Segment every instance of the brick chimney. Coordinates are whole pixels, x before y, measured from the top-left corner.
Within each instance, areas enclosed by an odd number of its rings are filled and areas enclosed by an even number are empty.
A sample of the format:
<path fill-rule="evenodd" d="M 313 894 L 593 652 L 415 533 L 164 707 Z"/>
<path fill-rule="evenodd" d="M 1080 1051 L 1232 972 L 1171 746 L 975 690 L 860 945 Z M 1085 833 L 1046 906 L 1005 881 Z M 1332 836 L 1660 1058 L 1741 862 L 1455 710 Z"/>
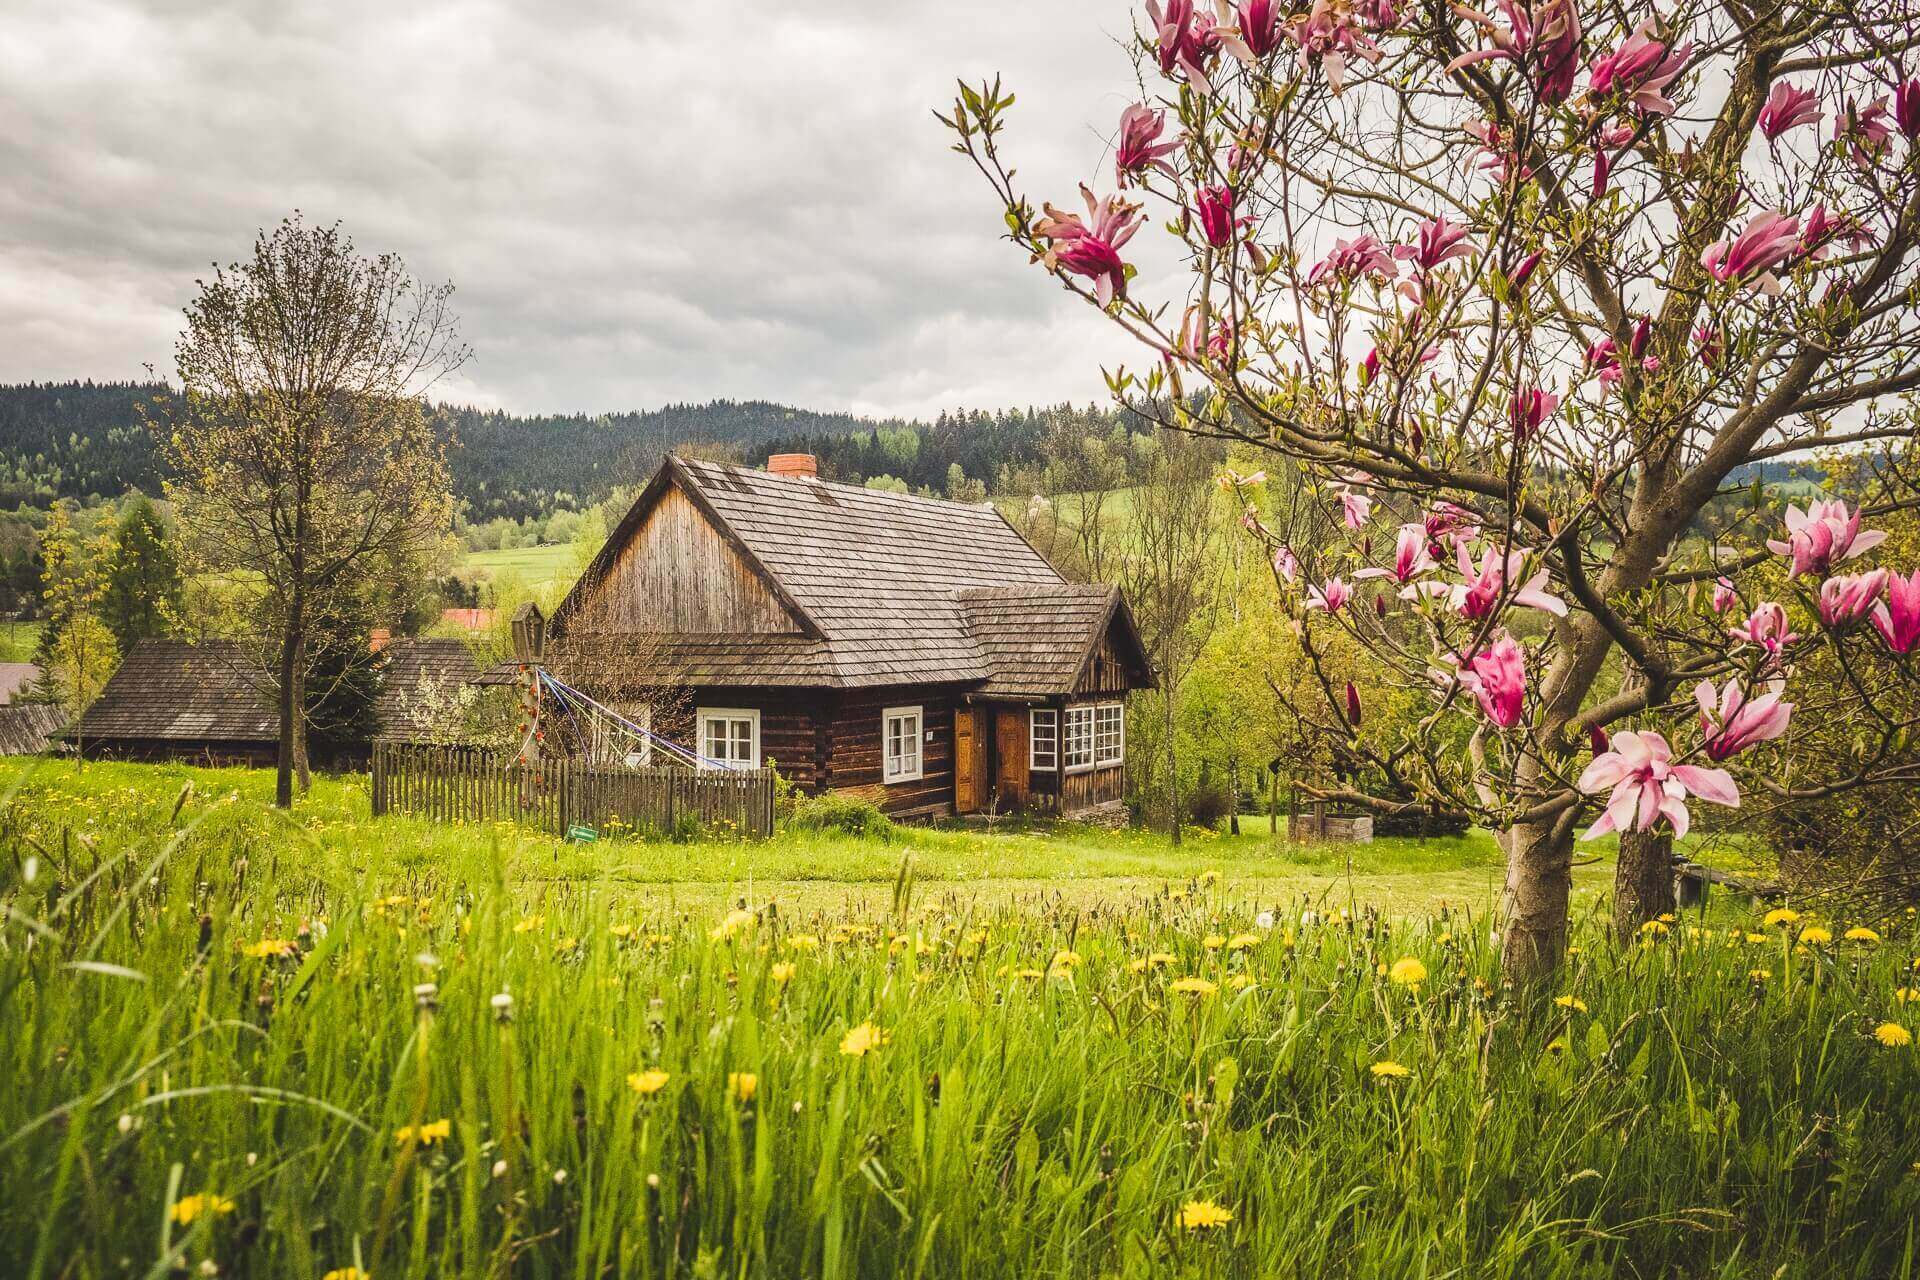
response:
<path fill-rule="evenodd" d="M 791 478 L 817 478 L 818 468 L 816 457 L 809 453 L 780 453 L 769 456 L 766 470 L 771 474 Z"/>

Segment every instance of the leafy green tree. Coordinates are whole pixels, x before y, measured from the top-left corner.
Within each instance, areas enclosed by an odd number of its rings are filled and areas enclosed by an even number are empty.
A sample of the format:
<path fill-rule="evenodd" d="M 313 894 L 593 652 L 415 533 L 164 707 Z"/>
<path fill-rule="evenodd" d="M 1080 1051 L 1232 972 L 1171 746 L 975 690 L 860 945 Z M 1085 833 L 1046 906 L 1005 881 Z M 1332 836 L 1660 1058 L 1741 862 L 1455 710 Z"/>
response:
<path fill-rule="evenodd" d="M 167 526 L 154 504 L 142 495 L 128 505 L 115 532 L 116 553 L 107 576 L 100 608 L 101 619 L 112 632 L 119 650 L 125 652 L 141 639 L 169 635 L 181 614 L 183 581 L 178 559 L 172 547 Z"/>

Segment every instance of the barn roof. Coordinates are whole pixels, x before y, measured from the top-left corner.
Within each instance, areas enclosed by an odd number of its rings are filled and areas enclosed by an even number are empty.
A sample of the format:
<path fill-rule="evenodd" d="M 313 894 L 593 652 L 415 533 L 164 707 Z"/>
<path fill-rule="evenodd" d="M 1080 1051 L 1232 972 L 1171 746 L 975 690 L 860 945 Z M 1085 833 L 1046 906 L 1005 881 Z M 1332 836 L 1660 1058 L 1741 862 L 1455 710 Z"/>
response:
<path fill-rule="evenodd" d="M 793 615 L 798 630 L 791 634 L 689 635 L 647 640 L 694 684 L 850 688 L 944 682 L 992 685 L 1003 658 L 1022 664 L 1008 686 L 1031 690 L 1041 666 L 1056 675 L 1062 663 L 1025 652 L 1014 635 L 1018 602 L 1025 601 L 1025 619 L 1052 638 L 1053 647 L 1086 654 L 1113 613 L 1114 588 L 1070 585 L 993 506 L 919 497 L 670 456 L 580 581 L 598 583 L 668 486 L 676 486 L 692 500 Z M 554 616 L 557 652 L 566 652 L 566 622 L 588 588 L 577 584 Z M 983 631 L 968 596 L 984 589 L 1013 592 L 993 605 Z M 1065 692 L 1072 673 L 1046 693 Z"/>
<path fill-rule="evenodd" d="M 248 646 L 227 639 L 193 643 L 184 640 L 146 639 L 136 643 L 90 708 L 60 736 L 88 740 L 230 743 L 278 741 L 278 725 L 267 676 Z M 465 646 L 456 639 L 400 639 L 381 650 L 385 664 L 382 688 L 375 700 L 375 716 L 382 735 L 406 735 L 413 727 L 407 708 L 417 706 L 410 695 L 429 677 L 453 687 L 474 675 L 477 667 Z"/>
<path fill-rule="evenodd" d="M 985 654 L 990 675 L 979 693 L 990 697 L 1033 698 L 1050 696 L 1072 688 L 1116 613 L 1125 609 L 1117 587 L 1061 583 L 1057 584 L 968 589 L 958 595 L 975 638 Z M 1141 684 L 1151 684 L 1149 664 L 1136 643 L 1130 622 L 1121 629 Z"/>
<path fill-rule="evenodd" d="M 0 755 L 36 754 L 48 750 L 54 736 L 66 722 L 66 716 L 60 707 L 51 703 L 15 701 L 0 706 Z"/>

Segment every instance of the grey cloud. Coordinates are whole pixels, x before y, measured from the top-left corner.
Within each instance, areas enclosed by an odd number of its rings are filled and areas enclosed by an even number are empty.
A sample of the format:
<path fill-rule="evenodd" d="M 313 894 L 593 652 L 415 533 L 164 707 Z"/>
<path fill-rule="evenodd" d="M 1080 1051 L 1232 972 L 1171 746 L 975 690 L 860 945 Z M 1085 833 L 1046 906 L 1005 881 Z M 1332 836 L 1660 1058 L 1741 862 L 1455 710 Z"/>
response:
<path fill-rule="evenodd" d="M 1119 0 L 990 0 L 954 5 L 497 3 L 166 4 L 158 0 L 36 4 L 13 19 L 0 60 L 0 378 L 130 377 L 149 361 L 164 368 L 195 275 L 243 253 L 253 231 L 299 206 L 313 220 L 341 219 L 363 249 L 398 251 L 421 276 L 452 281 L 475 360 L 451 391 L 518 410 L 614 409 L 726 395 L 887 414 L 1100 397 L 1099 366 L 1134 357 L 1114 331 L 1074 305 L 1002 241 L 988 194 L 930 116 L 950 98 L 953 79 L 1003 72 L 1021 95 L 1010 142 L 1031 195 L 1066 201 L 1080 178 L 1104 179 L 1104 137 L 1123 102 L 1130 71 L 1114 40 L 1131 22 Z"/>

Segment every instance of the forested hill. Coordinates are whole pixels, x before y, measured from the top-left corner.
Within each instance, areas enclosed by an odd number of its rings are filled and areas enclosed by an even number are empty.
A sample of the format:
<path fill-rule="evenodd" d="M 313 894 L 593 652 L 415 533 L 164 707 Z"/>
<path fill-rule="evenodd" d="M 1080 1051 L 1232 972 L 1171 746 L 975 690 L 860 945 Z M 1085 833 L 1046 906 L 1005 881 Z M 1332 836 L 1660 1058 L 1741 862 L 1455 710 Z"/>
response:
<path fill-rule="evenodd" d="M 1036 457 L 1045 432 L 1069 417 L 1099 431 L 1112 427 L 1108 416 L 1059 408 L 947 414 L 933 422 L 881 421 L 759 402 L 716 401 L 625 413 L 524 416 L 457 406 L 436 406 L 434 412 L 455 447 L 449 452 L 455 491 L 471 520 L 537 515 L 561 507 L 579 508 L 647 475 L 669 448 L 757 463 L 770 451 L 805 450 L 819 454 L 825 474 L 858 482 L 886 474 L 917 488 L 947 491 L 956 466 L 971 481 L 992 483 L 1005 466 L 1022 466 Z M 156 493 L 160 479 L 151 440 L 140 423 L 136 405 L 168 393 L 161 384 L 75 382 L 0 386 L 0 508 L 43 507 L 55 497 L 118 497 L 133 488 Z"/>

